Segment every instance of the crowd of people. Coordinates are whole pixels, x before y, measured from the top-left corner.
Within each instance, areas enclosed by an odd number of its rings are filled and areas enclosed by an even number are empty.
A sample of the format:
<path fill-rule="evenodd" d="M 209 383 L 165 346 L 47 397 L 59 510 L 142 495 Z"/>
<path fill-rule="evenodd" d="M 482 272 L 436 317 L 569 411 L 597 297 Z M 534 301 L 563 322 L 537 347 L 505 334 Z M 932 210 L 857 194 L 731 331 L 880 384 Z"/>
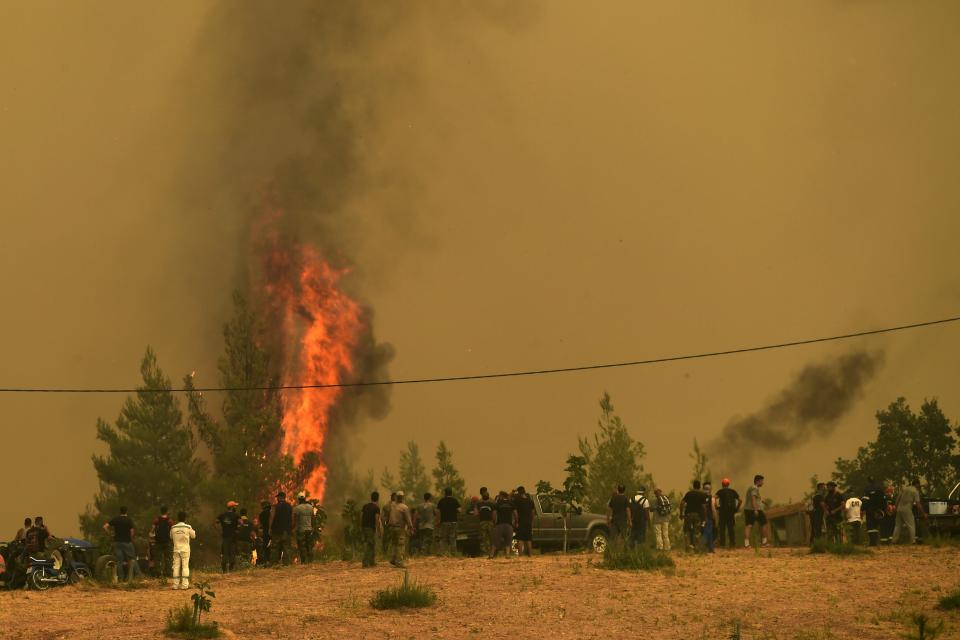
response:
<path fill-rule="evenodd" d="M 375 566 L 378 546 L 393 566 L 403 567 L 408 553 L 452 555 L 457 551 L 458 529 L 464 512 L 477 516 L 480 554 L 493 558 L 514 552 L 531 556 L 536 508 L 532 498 L 522 486 L 511 492 L 501 491 L 493 499 L 485 486 L 478 495 L 462 505 L 449 487 L 438 501 L 431 493 L 424 493 L 420 504 L 411 509 L 403 491 L 395 491 L 383 506 L 376 490 L 360 509 L 358 519 L 363 568 Z M 263 500 L 259 514 L 253 518 L 236 501 L 228 501 L 213 523 L 220 536 L 221 570 L 228 573 L 240 565 L 291 564 L 295 554 L 302 565 L 313 561 L 326 515 L 316 500 L 309 500 L 302 491 L 293 505 L 281 490 L 273 503 Z M 895 494 L 893 486 L 884 486 L 871 478 L 862 492 L 841 491 L 835 482 L 819 483 L 808 505 L 810 544 L 820 541 L 861 543 L 864 530 L 869 545 L 918 541 L 917 518 L 927 518 L 922 506 L 919 481 L 915 480 Z M 743 547 L 750 547 L 756 531 L 759 546 L 769 546 L 770 529 L 761 492 L 765 478 L 758 473 L 742 499 L 726 477 L 715 493 L 710 482 L 695 481 L 680 501 L 678 512 L 686 548 L 713 552 L 718 547 L 735 548 L 735 518 L 742 509 L 744 522 Z M 611 538 L 631 546 L 645 544 L 651 528 L 657 550 L 670 551 L 673 508 L 670 498 L 658 486 L 650 497 L 642 485 L 629 497 L 625 486 L 619 485 L 607 504 L 607 521 Z M 190 547 L 197 534 L 181 510 L 174 519 L 163 506 L 148 531 L 149 557 L 158 574 L 173 578 L 173 589 L 189 588 Z M 135 543 L 137 530 L 125 507 L 120 507 L 116 516 L 103 524 L 103 530 L 112 537 L 117 574 L 131 580 L 142 572 Z M 51 535 L 41 516 L 26 519 L 13 540 L 25 558 L 42 553 Z M 8 581 L 7 563 L 21 559 L 0 556 L 0 580 Z"/>

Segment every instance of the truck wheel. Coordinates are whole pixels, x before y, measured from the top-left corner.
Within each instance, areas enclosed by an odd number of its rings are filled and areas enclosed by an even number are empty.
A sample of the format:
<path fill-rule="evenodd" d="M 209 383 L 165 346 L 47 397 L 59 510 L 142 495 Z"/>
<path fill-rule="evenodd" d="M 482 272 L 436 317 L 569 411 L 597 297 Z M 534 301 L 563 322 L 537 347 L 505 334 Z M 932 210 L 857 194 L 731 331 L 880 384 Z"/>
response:
<path fill-rule="evenodd" d="M 595 529 L 590 532 L 588 543 L 593 552 L 599 554 L 603 554 L 607 548 L 608 540 L 608 535 L 606 531 L 602 529 Z"/>
<path fill-rule="evenodd" d="M 102 555 L 96 561 L 94 574 L 99 582 L 112 584 L 117 582 L 117 575 L 115 570 L 116 564 L 116 559 L 112 556 L 106 555 Z"/>

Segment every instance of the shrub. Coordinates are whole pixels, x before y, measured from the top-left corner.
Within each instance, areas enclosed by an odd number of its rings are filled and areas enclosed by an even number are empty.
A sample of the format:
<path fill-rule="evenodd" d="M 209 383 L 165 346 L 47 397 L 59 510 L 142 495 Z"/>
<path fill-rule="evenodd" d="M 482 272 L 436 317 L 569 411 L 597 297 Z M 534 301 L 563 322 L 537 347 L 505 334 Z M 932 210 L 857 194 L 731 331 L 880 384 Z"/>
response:
<path fill-rule="evenodd" d="M 600 568 L 615 570 L 653 570 L 665 568 L 671 568 L 675 566 L 673 559 L 662 551 L 654 550 L 644 545 L 637 545 L 630 547 L 625 546 L 621 543 L 608 544 L 604 552 L 604 558 Z"/>
<path fill-rule="evenodd" d="M 810 550 L 810 554 L 821 554 L 826 553 L 843 556 L 856 555 L 867 555 L 872 553 L 870 550 L 864 547 L 852 544 L 848 542 L 838 543 L 829 541 L 824 538 L 819 538 L 812 543 Z"/>
<path fill-rule="evenodd" d="M 168 612 L 165 630 L 167 634 L 190 639 L 195 638 L 218 638 L 220 633 L 216 622 L 199 624 L 194 621 L 194 614 L 193 607 L 189 605 L 183 605 L 173 609 Z"/>
<path fill-rule="evenodd" d="M 949 594 L 940 598 L 938 608 L 942 610 L 953 610 L 960 609 L 960 590 L 955 590 Z"/>
<path fill-rule="evenodd" d="M 373 608 L 378 609 L 419 608 L 430 606 L 436 603 L 437 597 L 436 593 L 429 587 L 410 580 L 407 572 L 405 572 L 402 583 L 398 586 L 379 591 L 371 598 L 370 603 Z"/>

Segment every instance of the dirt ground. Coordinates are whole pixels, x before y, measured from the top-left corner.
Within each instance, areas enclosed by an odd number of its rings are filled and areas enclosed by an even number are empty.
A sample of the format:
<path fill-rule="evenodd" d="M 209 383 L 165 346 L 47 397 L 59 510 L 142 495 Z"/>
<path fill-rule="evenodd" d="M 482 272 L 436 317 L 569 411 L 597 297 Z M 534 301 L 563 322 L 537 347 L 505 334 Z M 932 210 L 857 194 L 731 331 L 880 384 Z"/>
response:
<path fill-rule="evenodd" d="M 248 638 L 599 638 L 729 638 L 739 620 L 743 638 L 812 639 L 838 638 L 883 639 L 903 637 L 911 614 L 919 611 L 947 624 L 941 638 L 960 638 L 960 613 L 935 610 L 938 598 L 960 585 L 960 548 L 883 548 L 868 557 L 811 556 L 798 549 L 722 551 L 713 556 L 676 554 L 676 570 L 653 573 L 609 571 L 595 567 L 600 558 L 589 555 L 553 555 L 506 559 L 413 559 L 408 563 L 411 576 L 435 588 L 440 600 L 432 609 L 377 612 L 367 602 L 375 590 L 398 583 L 403 573 L 385 563 L 372 570 L 341 562 L 239 572 L 231 575 L 197 574 L 211 581 L 216 594 L 211 617 L 227 631 L 227 637 Z M 22 591 L 0 593 L 0 638 L 134 639 L 163 637 L 164 616 L 170 608 L 189 601 L 189 592 L 174 591 L 152 582 L 145 589 L 125 590 L 94 586 L 65 587 L 44 592 Z"/>

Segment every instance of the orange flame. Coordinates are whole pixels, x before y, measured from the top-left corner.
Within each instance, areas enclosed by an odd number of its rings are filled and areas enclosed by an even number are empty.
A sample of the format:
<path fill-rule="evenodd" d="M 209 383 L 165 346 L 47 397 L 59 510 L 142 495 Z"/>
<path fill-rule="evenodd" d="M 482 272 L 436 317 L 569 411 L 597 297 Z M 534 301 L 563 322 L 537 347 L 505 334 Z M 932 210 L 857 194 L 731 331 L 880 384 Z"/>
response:
<path fill-rule="evenodd" d="M 362 312 L 359 304 L 349 297 L 337 284 L 347 270 L 333 268 L 313 247 L 281 242 L 277 229 L 260 227 L 259 231 L 266 233 L 259 238 L 271 247 L 267 255 L 265 288 L 268 304 L 273 308 L 275 320 L 282 322 L 281 331 L 288 348 L 294 345 L 284 369 L 283 385 L 332 385 L 342 383 L 353 371 L 352 357 L 362 329 Z M 284 431 L 282 450 L 291 456 L 298 467 L 308 453 L 317 453 L 315 466 L 310 470 L 304 488 L 313 497 L 323 500 L 328 470 L 323 459 L 324 445 L 329 426 L 330 412 L 343 390 L 335 388 L 290 390 L 284 393 L 282 426 Z M 269 225 L 278 219 L 280 211 L 268 211 L 261 222 Z"/>

